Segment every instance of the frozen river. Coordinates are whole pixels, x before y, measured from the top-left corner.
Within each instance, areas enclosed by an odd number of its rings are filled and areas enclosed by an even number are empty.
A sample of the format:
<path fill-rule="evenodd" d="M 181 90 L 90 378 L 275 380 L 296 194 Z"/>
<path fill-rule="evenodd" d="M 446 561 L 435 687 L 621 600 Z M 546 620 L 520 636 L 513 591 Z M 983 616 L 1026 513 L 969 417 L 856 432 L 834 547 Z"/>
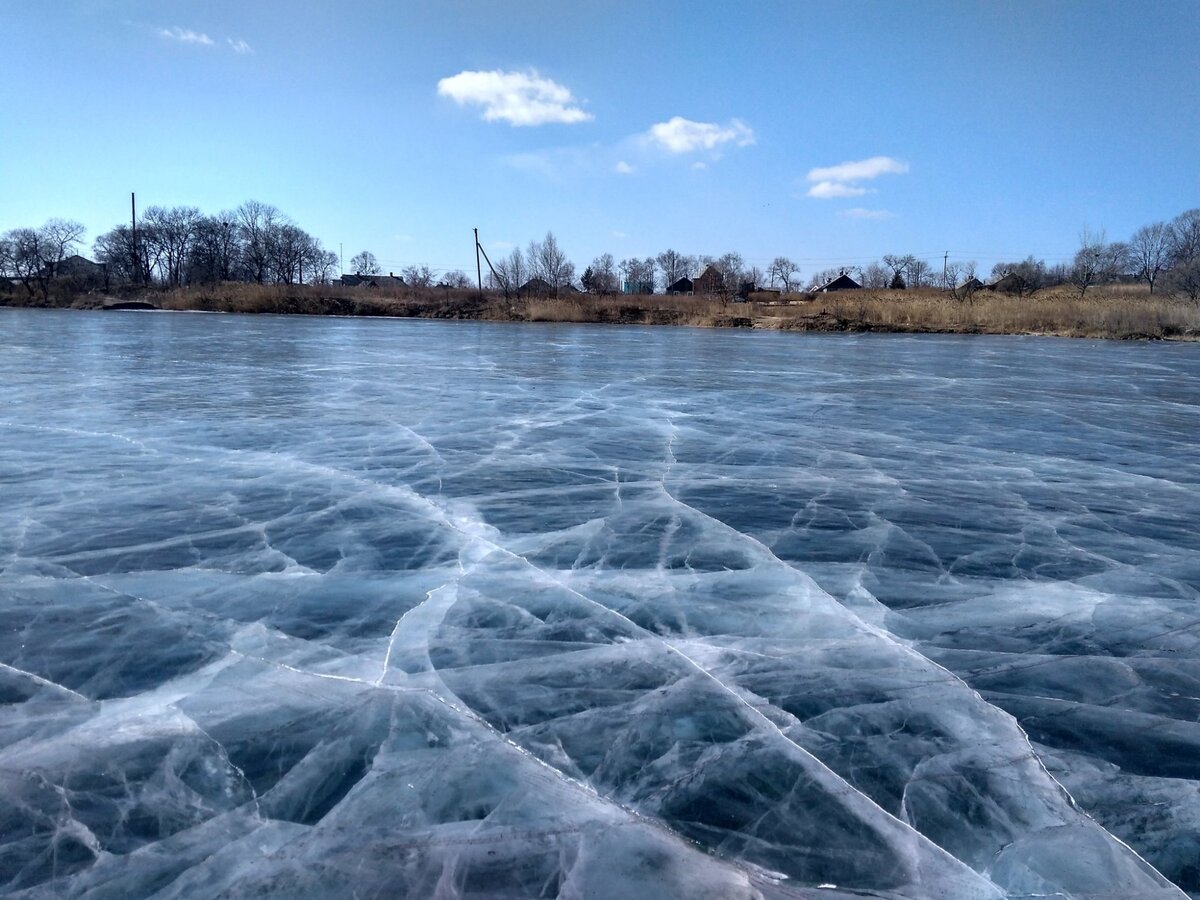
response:
<path fill-rule="evenodd" d="M 784 898 L 1182 898 L 1200 883 L 1200 347 L 987 337 L 796 335 L 748 331 L 0 310 L 0 893 L 34 897 Z"/>

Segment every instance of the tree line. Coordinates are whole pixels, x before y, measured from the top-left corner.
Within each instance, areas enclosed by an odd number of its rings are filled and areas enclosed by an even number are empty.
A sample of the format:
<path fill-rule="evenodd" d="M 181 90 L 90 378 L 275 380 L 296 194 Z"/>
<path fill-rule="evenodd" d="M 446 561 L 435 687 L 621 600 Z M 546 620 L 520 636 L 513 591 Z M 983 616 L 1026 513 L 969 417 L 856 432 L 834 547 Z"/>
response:
<path fill-rule="evenodd" d="M 224 281 L 291 284 L 329 282 L 339 271 L 339 258 L 274 206 L 249 200 L 235 209 L 208 216 L 193 206 L 147 207 L 134 222 L 117 226 L 97 237 L 91 248 L 96 261 L 105 266 L 110 280 L 140 284 L 158 284 L 170 287 Z M 44 295 L 66 259 L 80 250 L 85 230 L 81 223 L 53 218 L 39 228 L 17 228 L 0 235 L 0 275 L 21 282 L 31 294 L 40 290 Z"/>
<path fill-rule="evenodd" d="M 556 294 L 569 285 L 599 295 L 625 291 L 648 294 L 669 291 L 680 279 L 698 277 L 710 264 L 717 271 L 716 293 L 731 297 L 750 286 L 775 288 L 785 293 L 800 289 L 812 291 L 847 273 L 866 289 L 937 288 L 964 296 L 987 279 L 993 282 L 1003 279 L 1003 290 L 1025 296 L 1045 288 L 1071 284 L 1083 296 L 1093 286 L 1116 283 L 1144 282 L 1152 294 L 1165 288 L 1169 294 L 1200 302 L 1200 209 L 1191 209 L 1166 222 L 1157 222 L 1137 229 L 1127 241 L 1109 241 L 1104 231 L 1082 230 L 1078 248 L 1071 261 L 1051 265 L 1031 255 L 1024 259 L 998 262 L 987 272 L 979 272 L 976 262 L 943 259 L 933 263 L 912 254 L 887 254 L 867 265 L 816 270 L 806 281 L 800 279 L 801 267 L 787 256 L 776 256 L 765 270 L 747 264 L 740 253 L 732 251 L 719 256 L 685 254 L 670 248 L 653 256 L 616 259 L 610 252 L 596 256 L 576 280 L 576 268 L 565 255 L 553 233 L 492 262 L 489 287 L 514 293 L 534 277 L 545 281 Z"/>
<path fill-rule="evenodd" d="M 189 206 L 147 208 L 133 225 L 120 224 L 96 238 L 91 249 L 112 280 L 170 286 L 227 281 L 289 284 L 330 282 L 340 270 L 338 257 L 274 206 L 249 200 L 235 209 L 208 216 Z M 652 256 L 617 259 L 610 253 L 599 254 L 580 274 L 551 231 L 543 238 L 488 262 L 488 287 L 516 294 L 532 279 L 541 279 L 554 295 L 571 288 L 597 294 L 666 292 L 681 279 L 696 277 L 711 265 L 716 275 L 715 291 L 727 298 L 753 287 L 769 286 L 787 293 L 802 288 L 814 290 L 845 272 L 867 289 L 943 288 L 961 294 L 979 283 L 975 262 L 942 260 L 941 267 L 911 254 L 886 254 L 870 265 L 817 271 L 804 283 L 799 265 L 786 256 L 776 256 L 764 271 L 733 250 L 719 256 L 682 253 L 671 248 Z M 1072 261 L 1049 266 L 1038 258 L 999 262 L 989 271 L 992 280 L 1004 278 L 1004 289 L 1024 296 L 1055 285 L 1073 285 L 1082 297 L 1092 286 L 1136 280 L 1146 283 L 1151 294 L 1159 290 L 1200 302 L 1200 209 L 1190 209 L 1170 220 L 1139 227 L 1127 241 L 1109 241 L 1103 231 L 1083 230 Z M 0 236 L 0 276 L 44 295 L 63 262 L 81 248 L 85 227 L 74 221 L 53 218 L 38 228 L 15 228 Z M 412 265 L 400 271 L 405 283 L 413 287 L 433 287 L 436 275 L 428 266 Z M 351 270 L 362 275 L 380 275 L 378 261 L 368 250 L 351 258 Z M 458 269 L 441 276 L 438 286 L 469 288 L 472 279 Z"/>

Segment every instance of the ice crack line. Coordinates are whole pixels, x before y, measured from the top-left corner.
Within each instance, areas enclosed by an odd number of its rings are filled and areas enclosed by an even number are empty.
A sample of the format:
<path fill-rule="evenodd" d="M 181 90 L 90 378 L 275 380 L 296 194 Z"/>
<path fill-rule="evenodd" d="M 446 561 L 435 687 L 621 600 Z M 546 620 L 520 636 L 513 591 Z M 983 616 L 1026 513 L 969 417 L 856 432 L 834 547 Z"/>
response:
<path fill-rule="evenodd" d="M 89 703 L 93 702 L 91 699 L 63 685 L 26 670 L 0 662 L 0 670 L 6 671 L 28 679 L 39 685 L 61 691 L 75 698 Z"/>

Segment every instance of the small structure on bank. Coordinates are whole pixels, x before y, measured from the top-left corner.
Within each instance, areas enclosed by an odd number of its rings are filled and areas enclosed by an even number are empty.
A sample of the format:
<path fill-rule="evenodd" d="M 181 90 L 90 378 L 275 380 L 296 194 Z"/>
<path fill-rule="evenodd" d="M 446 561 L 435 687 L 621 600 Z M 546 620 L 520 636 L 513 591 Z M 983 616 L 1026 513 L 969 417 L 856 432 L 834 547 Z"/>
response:
<path fill-rule="evenodd" d="M 704 270 L 693 282 L 693 290 L 695 294 L 722 294 L 725 290 L 725 277 L 723 272 L 714 265 L 710 264 Z"/>
<path fill-rule="evenodd" d="M 50 265 L 48 273 L 49 277 L 86 279 L 103 281 L 106 275 L 106 264 L 94 262 L 78 254 L 74 254 Z"/>
<path fill-rule="evenodd" d="M 519 294 L 526 296 L 539 297 L 551 297 L 557 295 L 551 284 L 538 276 L 530 279 L 520 286 L 518 290 Z"/>
<path fill-rule="evenodd" d="M 386 275 L 378 274 L 373 275 L 353 274 L 343 274 L 340 280 L 341 286 L 361 286 L 374 288 L 383 287 L 403 287 L 407 285 L 402 277 L 390 273 Z"/>
<path fill-rule="evenodd" d="M 860 290 L 863 286 L 843 270 L 839 275 L 813 290 L 813 293 L 823 293 L 848 290 Z"/>
<path fill-rule="evenodd" d="M 666 292 L 669 295 L 692 295 L 695 291 L 693 280 L 687 277 L 682 277 L 667 287 Z"/>
<path fill-rule="evenodd" d="M 1016 272 L 1007 271 L 986 284 L 979 285 L 981 289 L 1011 294 L 1022 294 L 1025 290 L 1025 282 Z"/>

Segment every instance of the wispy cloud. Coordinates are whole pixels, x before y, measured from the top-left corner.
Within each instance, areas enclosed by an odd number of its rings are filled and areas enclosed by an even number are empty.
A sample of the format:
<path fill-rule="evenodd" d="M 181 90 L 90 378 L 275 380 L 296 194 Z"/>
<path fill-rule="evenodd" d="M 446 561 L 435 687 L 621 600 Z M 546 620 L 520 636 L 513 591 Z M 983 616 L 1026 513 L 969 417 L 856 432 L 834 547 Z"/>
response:
<path fill-rule="evenodd" d="M 244 40 L 240 38 L 236 40 L 228 36 L 226 40 L 229 47 L 236 53 L 240 55 L 253 54 L 253 48 Z"/>
<path fill-rule="evenodd" d="M 819 199 L 830 199 L 860 196 L 873 191 L 860 186 L 859 182 L 872 180 L 886 174 L 903 174 L 909 172 L 909 164 L 888 156 L 876 156 L 864 160 L 848 161 L 833 166 L 812 168 L 807 175 L 807 180 L 813 184 L 807 192 L 808 196 Z"/>
<path fill-rule="evenodd" d="M 214 45 L 214 41 L 207 34 L 178 26 L 173 26 L 169 28 L 160 28 L 156 29 L 158 35 L 162 38 L 186 44 L 209 46 Z"/>
<path fill-rule="evenodd" d="M 838 214 L 844 217 L 865 220 L 881 220 L 894 218 L 895 214 L 888 210 L 884 209 L 869 209 L 858 207 L 843 210 Z"/>
<path fill-rule="evenodd" d="M 488 71 L 467 71 L 439 80 L 437 87 L 438 94 L 450 98 L 460 105 L 475 105 L 484 107 L 483 118 L 487 121 L 506 121 L 515 126 L 533 126 L 551 123 L 576 123 L 591 120 L 593 116 L 579 107 L 570 90 L 550 79 L 541 77 L 534 69 L 524 72 Z"/>
<path fill-rule="evenodd" d="M 830 181 L 821 181 L 811 187 L 808 191 L 808 196 L 820 199 L 835 199 L 861 196 L 869 192 L 866 188 Z"/>
<path fill-rule="evenodd" d="M 636 170 L 635 167 L 624 160 L 619 160 L 616 164 L 614 168 L 617 173 L 625 175 L 633 174 Z"/>
<path fill-rule="evenodd" d="M 714 150 L 724 145 L 748 146 L 755 143 L 755 135 L 752 129 L 739 119 L 733 119 L 725 125 L 692 121 L 676 115 L 665 122 L 653 124 L 646 135 L 652 143 L 672 154 L 683 154 L 701 150 Z"/>
<path fill-rule="evenodd" d="M 844 162 L 834 166 L 814 168 L 807 175 L 808 180 L 816 182 L 823 181 L 850 182 L 874 179 L 885 174 L 903 174 L 909 171 L 908 164 L 887 156 L 877 156 L 865 160 Z"/>

